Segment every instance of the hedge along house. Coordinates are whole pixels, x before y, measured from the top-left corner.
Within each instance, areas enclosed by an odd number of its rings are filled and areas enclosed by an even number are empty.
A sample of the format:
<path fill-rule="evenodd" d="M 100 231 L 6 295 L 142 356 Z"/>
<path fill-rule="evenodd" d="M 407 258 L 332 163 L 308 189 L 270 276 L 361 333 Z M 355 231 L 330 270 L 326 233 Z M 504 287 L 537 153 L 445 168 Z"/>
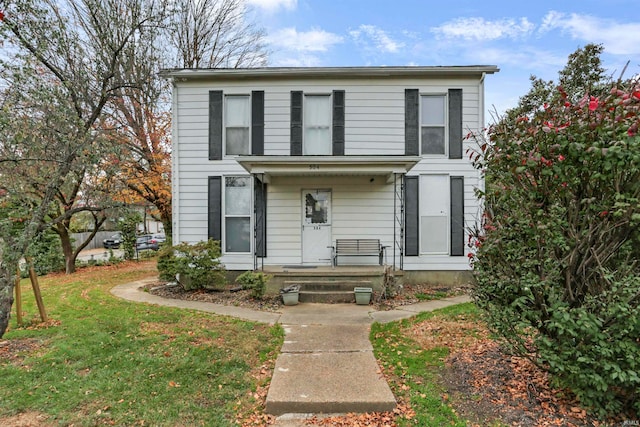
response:
<path fill-rule="evenodd" d="M 303 270 L 346 271 L 349 266 L 386 264 L 403 273 L 406 280 L 439 280 L 469 270 L 466 245 L 468 228 L 477 220 L 479 209 L 473 189 L 482 185 L 479 174 L 467 160 L 464 133 L 481 129 L 484 124 L 484 77 L 499 70 L 494 66 L 437 67 L 258 68 L 254 69 L 176 69 L 162 72 L 173 84 L 173 241 L 192 243 L 210 238 L 221 240 L 222 260 L 228 270 L 263 269 L 269 271 Z M 381 258 L 369 249 L 358 252 L 356 245 L 378 241 L 383 250 Z M 340 244 L 346 245 L 344 253 L 335 247 Z"/>

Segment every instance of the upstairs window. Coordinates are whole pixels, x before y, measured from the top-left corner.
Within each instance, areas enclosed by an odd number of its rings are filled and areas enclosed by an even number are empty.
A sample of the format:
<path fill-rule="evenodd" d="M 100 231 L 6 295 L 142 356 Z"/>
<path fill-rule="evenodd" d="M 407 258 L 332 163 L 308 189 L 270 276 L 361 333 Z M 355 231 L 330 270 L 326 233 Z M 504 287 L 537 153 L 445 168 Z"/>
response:
<path fill-rule="evenodd" d="M 422 95 L 420 99 L 421 153 L 424 155 L 446 155 L 446 95 Z"/>
<path fill-rule="evenodd" d="M 242 155 L 251 154 L 251 144 L 250 131 L 251 115 L 250 96 L 246 95 L 226 95 L 225 100 L 225 155 Z"/>
<path fill-rule="evenodd" d="M 303 138 L 303 155 L 332 155 L 332 147 L 331 130 L 332 120 L 331 99 L 330 95 L 305 95 L 303 114 L 304 135 Z"/>

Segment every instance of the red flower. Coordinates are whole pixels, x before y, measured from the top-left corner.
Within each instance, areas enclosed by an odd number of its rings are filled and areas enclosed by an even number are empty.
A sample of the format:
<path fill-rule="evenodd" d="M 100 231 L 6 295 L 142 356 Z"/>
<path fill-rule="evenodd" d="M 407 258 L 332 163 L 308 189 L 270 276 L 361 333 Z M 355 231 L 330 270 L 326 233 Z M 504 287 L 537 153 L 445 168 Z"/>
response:
<path fill-rule="evenodd" d="M 590 99 L 589 106 L 589 110 L 592 111 L 596 110 L 598 106 L 599 103 L 598 98 L 592 96 Z"/>
<path fill-rule="evenodd" d="M 0 21 L 3 21 L 4 19 L 4 12 L 2 11 L 0 11 Z"/>
<path fill-rule="evenodd" d="M 564 162 L 565 158 L 561 153 L 558 157 L 558 161 L 562 162 L 563 160 Z"/>
<path fill-rule="evenodd" d="M 599 216 L 602 218 L 603 218 L 609 214 L 609 212 L 607 211 L 604 211 L 600 212 Z"/>

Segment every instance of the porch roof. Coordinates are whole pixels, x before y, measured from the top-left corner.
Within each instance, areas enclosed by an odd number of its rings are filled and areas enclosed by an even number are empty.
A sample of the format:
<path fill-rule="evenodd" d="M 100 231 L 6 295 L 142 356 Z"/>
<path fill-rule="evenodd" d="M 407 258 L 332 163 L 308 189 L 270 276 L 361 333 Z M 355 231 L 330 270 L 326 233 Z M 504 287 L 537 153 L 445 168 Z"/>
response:
<path fill-rule="evenodd" d="M 244 169 L 267 182 L 274 176 L 351 176 L 355 175 L 378 176 L 385 176 L 388 182 L 393 181 L 394 174 L 404 174 L 411 170 L 422 158 L 418 156 L 239 156 L 235 159 Z"/>

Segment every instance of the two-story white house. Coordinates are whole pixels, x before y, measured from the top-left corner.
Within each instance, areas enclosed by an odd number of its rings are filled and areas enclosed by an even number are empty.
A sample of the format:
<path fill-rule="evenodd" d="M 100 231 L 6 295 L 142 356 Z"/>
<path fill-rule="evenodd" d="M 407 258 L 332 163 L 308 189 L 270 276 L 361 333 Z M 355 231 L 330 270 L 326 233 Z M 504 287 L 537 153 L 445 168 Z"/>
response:
<path fill-rule="evenodd" d="M 482 186 L 480 175 L 471 165 L 465 152 L 470 146 L 463 136 L 484 126 L 484 76 L 499 71 L 495 66 L 400 67 L 287 68 L 167 70 L 162 74 L 173 81 L 173 242 L 194 242 L 211 238 L 221 241 L 222 261 L 229 270 L 248 270 L 270 266 L 312 267 L 317 266 L 384 263 L 407 273 L 468 271 L 467 230 L 478 220 L 479 208 L 473 189 Z M 374 254 L 353 252 L 352 247 L 336 254 L 336 243 L 355 244 L 358 238 L 379 242 L 384 248 L 382 259 Z"/>

